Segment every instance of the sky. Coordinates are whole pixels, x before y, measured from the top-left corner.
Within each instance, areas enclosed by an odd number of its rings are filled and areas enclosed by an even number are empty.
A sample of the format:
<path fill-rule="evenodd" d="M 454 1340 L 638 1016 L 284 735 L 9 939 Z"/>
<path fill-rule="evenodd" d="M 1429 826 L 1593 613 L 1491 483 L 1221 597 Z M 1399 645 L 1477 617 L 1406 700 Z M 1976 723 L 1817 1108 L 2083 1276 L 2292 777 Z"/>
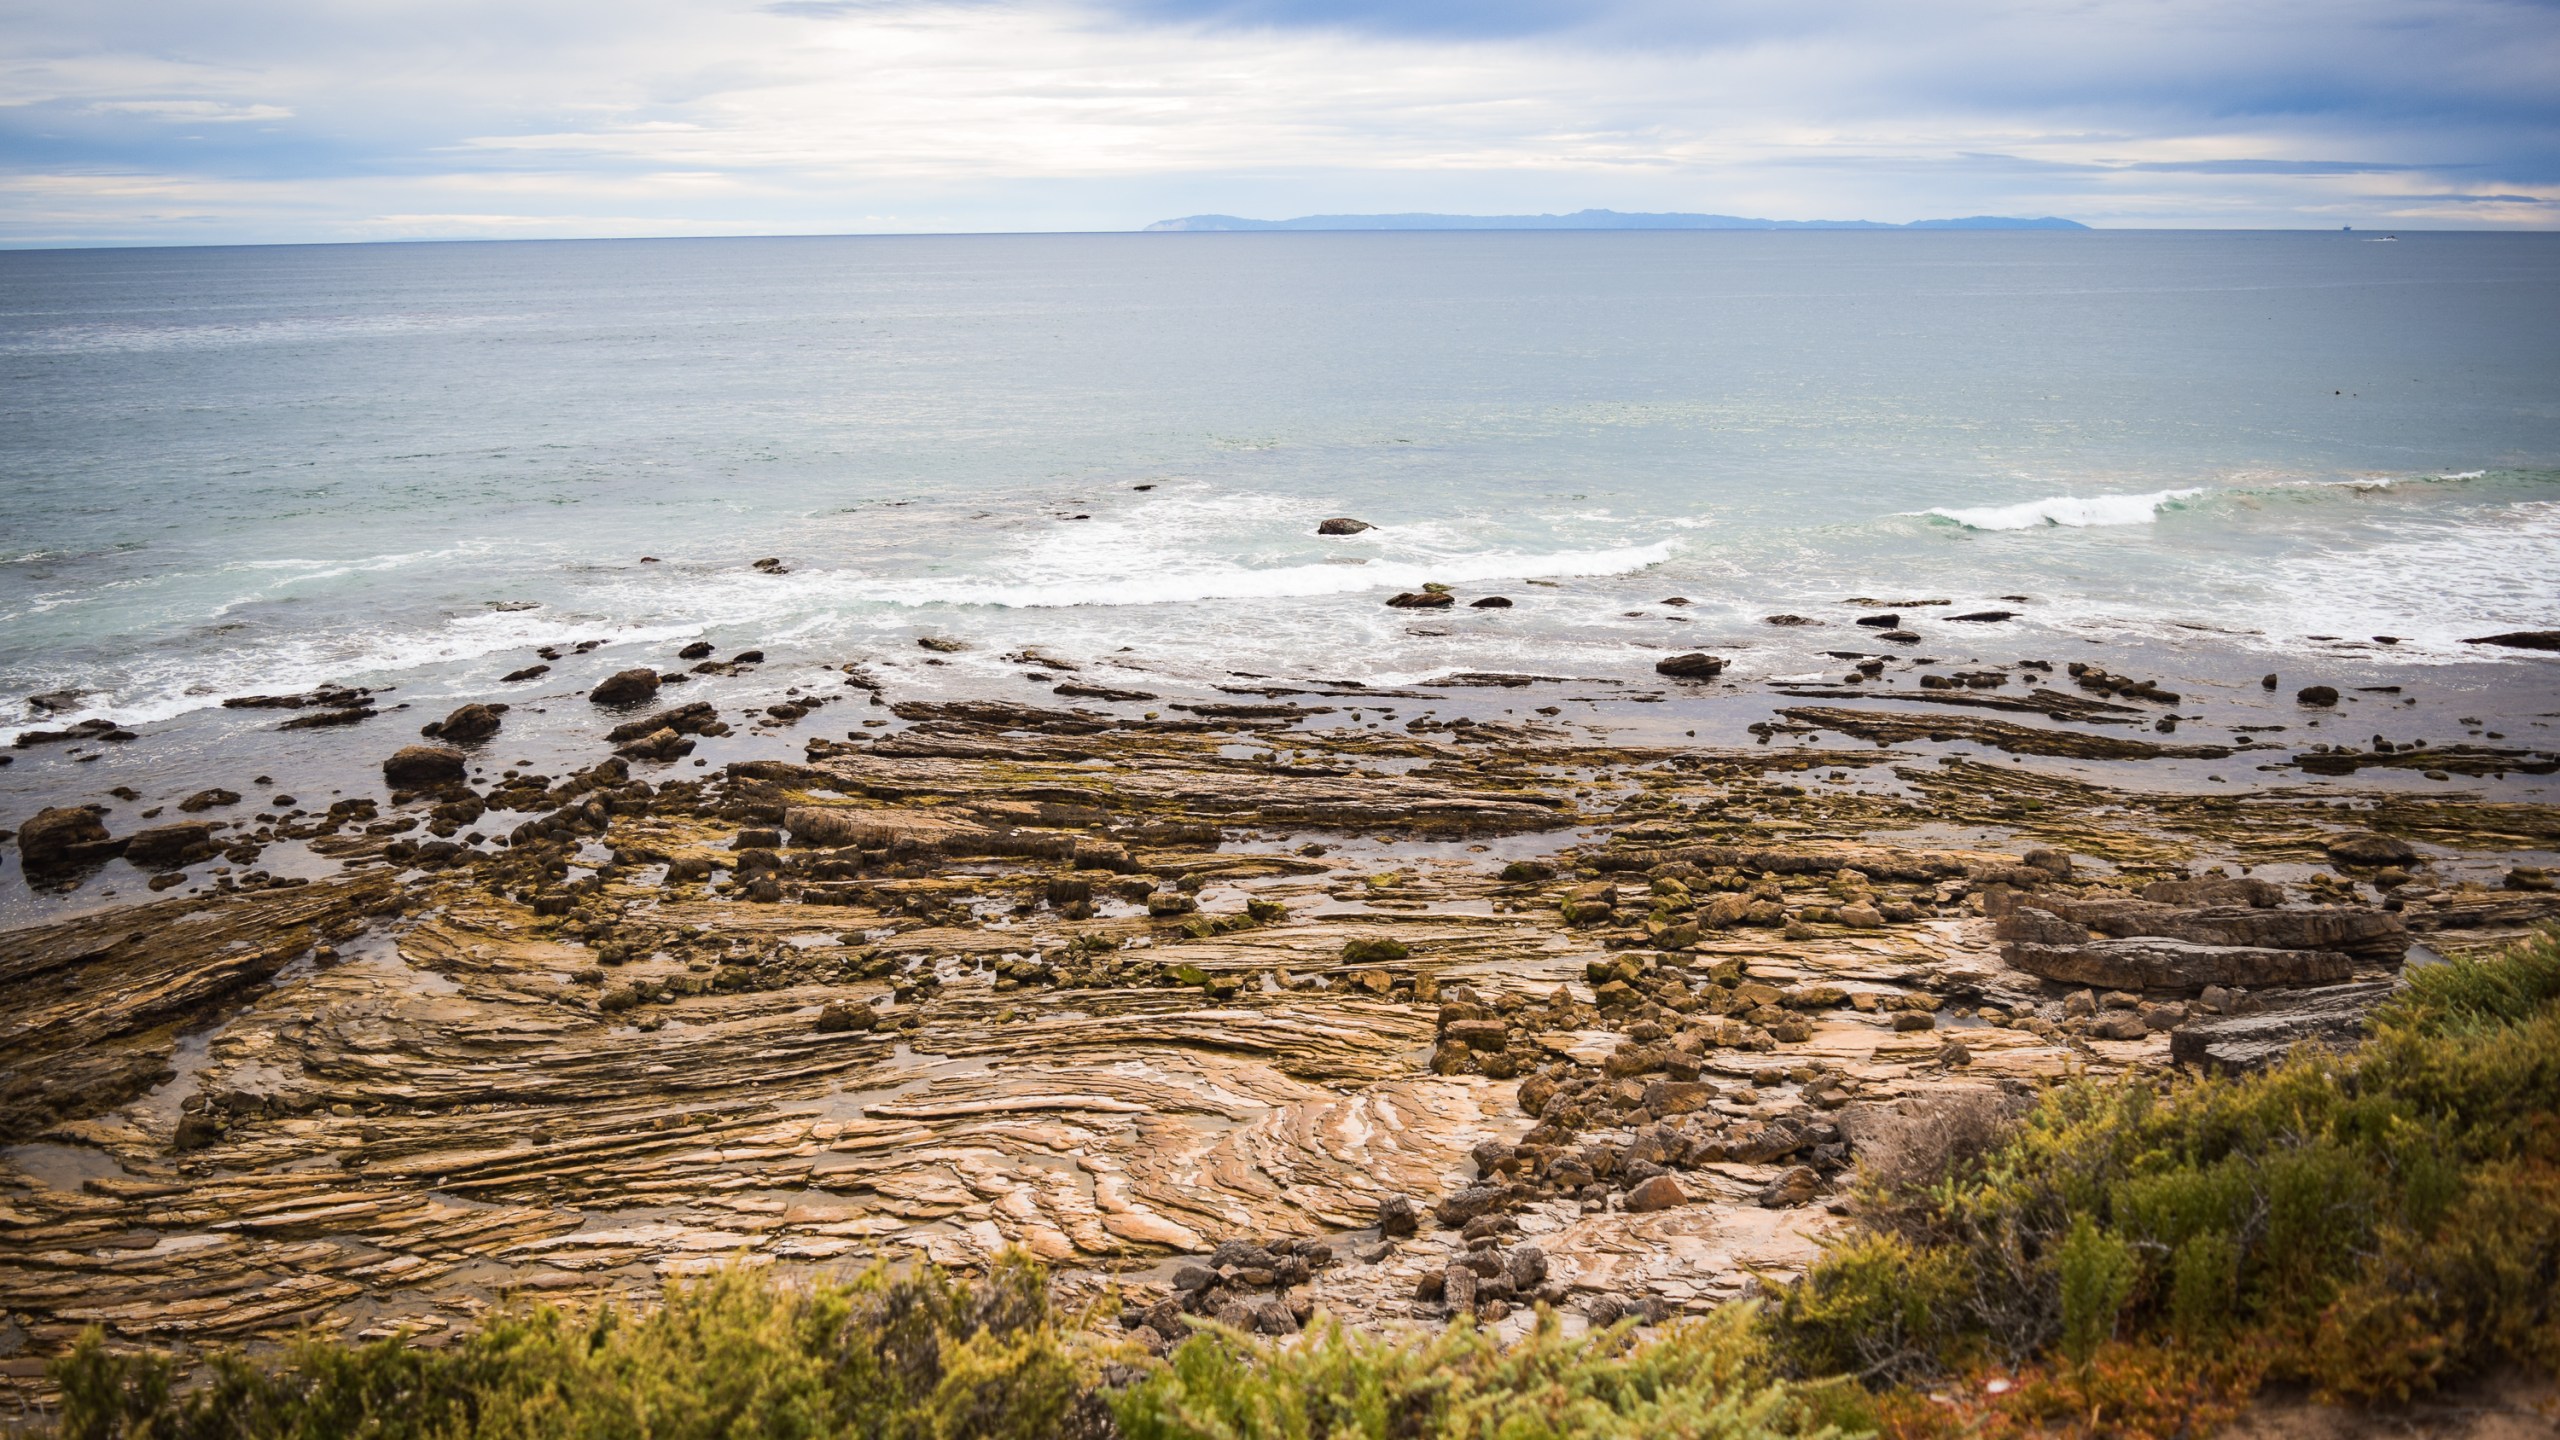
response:
<path fill-rule="evenodd" d="M 2560 228 L 2560 0 L 1383 0 L 222 0 L 0 0 L 0 245 L 17 247 L 627 235 L 1118 230 L 1194 213 L 1692 211 L 1802 220 L 2056 215 L 2103 227 Z"/>

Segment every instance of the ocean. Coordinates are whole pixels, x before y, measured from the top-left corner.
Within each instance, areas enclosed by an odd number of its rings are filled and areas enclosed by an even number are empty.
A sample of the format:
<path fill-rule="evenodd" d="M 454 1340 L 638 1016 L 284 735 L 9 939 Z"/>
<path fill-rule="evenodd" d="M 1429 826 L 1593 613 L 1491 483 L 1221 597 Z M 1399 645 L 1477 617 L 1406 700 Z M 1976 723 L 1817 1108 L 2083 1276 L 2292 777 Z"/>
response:
<path fill-rule="evenodd" d="M 421 712 L 508 693 L 492 683 L 540 647 L 602 642 L 577 662 L 600 674 L 700 639 L 794 663 L 887 662 L 911 693 L 1018 692 L 1026 647 L 1181 689 L 1276 675 L 1407 685 L 1465 670 L 1644 679 L 1663 650 L 1718 646 L 1758 678 L 1829 669 L 1851 597 L 2015 609 L 2006 643 L 2217 644 L 2242 668 L 2322 645 L 2361 647 L 2365 665 L 2549 667 L 2547 658 L 2462 645 L 2480 632 L 2560 625 L 2560 235 L 2108 233 L 1413 233 L 730 239 L 0 253 L 0 738 L 100 715 L 134 726 L 211 713 L 227 697 L 336 683 L 394 687 Z M 1453 587 L 1461 605 L 1419 615 L 1380 602 L 1429 582 Z M 1334 515 L 1376 527 L 1342 539 L 1314 533 Z M 1771 613 L 1802 613 L 1828 627 L 1769 628 Z M 5 788 L 43 788 L 23 763 Z"/>

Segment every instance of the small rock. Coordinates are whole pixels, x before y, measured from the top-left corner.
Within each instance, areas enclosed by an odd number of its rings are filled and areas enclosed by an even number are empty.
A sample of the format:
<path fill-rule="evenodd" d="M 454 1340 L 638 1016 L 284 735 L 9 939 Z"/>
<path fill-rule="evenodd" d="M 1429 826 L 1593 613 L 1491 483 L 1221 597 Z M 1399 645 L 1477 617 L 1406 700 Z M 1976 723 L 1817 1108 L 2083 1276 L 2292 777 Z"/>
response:
<path fill-rule="evenodd" d="M 2313 685 L 2298 690 L 2296 698 L 2300 705 L 2316 707 L 2328 707 L 2337 705 L 2340 693 L 2333 687 L 2325 685 Z"/>
<path fill-rule="evenodd" d="M 1935 1028 L 1935 1017 L 1927 1012 L 1905 1010 L 1894 1014 L 1891 1025 L 1895 1032 L 1911 1032 L 1931 1030 Z"/>
<path fill-rule="evenodd" d="M 209 809 L 238 803 L 242 797 L 238 792 L 218 787 L 197 792 L 180 801 L 177 807 L 183 813 L 199 813 Z"/>
<path fill-rule="evenodd" d="M 1401 593 L 1384 602 L 1391 608 L 1446 608 L 1454 605 L 1454 597 L 1446 592 L 1422 591 Z"/>
<path fill-rule="evenodd" d="M 2138 1012 L 2127 1010 L 2110 1010 L 2091 1022 L 2088 1033 L 2097 1038 L 2121 1041 L 2141 1040 L 2147 1037 L 2151 1029 Z"/>
<path fill-rule="evenodd" d="M 1336 517 L 1322 520 L 1316 529 L 1316 533 L 1323 536 L 1350 536 L 1375 528 L 1368 522 L 1348 517 Z"/>
<path fill-rule="evenodd" d="M 709 641 L 696 641 L 685 646 L 677 652 L 677 658 L 688 661 L 699 660 L 709 657 L 713 652 L 714 646 Z"/>
<path fill-rule="evenodd" d="M 1377 1202 L 1376 1219 L 1377 1227 L 1382 1236 L 1400 1238 L 1413 1236 L 1419 1231 L 1420 1209 L 1411 1198 L 1403 1195 L 1389 1195 Z"/>
<path fill-rule="evenodd" d="M 1470 603 L 1472 608 L 1514 608 L 1514 602 L 1507 597 L 1496 595 L 1483 597 Z"/>
<path fill-rule="evenodd" d="M 1818 1196 L 1822 1188 L 1819 1174 L 1811 1166 L 1798 1165 L 1790 1167 L 1754 1197 L 1757 1203 L 1764 1208 L 1790 1208 L 1807 1203 Z M 1635 1209 L 1631 1196 L 1628 1209 Z"/>
<path fill-rule="evenodd" d="M 1837 913 L 1840 923 L 1853 928 L 1880 928 L 1885 922 L 1884 915 L 1874 906 L 1863 902 L 1841 906 Z"/>

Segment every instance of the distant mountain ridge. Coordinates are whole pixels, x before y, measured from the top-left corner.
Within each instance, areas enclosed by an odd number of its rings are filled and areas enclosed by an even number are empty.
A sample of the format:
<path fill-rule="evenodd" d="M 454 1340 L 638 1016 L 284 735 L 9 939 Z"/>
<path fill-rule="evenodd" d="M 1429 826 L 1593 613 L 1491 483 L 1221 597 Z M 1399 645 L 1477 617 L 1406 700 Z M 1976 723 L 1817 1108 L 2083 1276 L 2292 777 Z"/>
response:
<path fill-rule="evenodd" d="M 1462 230 L 2011 230 L 2080 231 L 2092 228 L 2068 219 L 1981 216 L 1896 223 L 1867 221 L 1789 221 L 1707 214 L 1669 213 L 1625 213 L 1602 209 L 1588 209 L 1565 215 L 1472 216 L 1423 213 L 1355 215 L 1320 215 L 1273 221 L 1218 215 L 1198 215 L 1159 221 L 1144 227 L 1145 232 Z"/>

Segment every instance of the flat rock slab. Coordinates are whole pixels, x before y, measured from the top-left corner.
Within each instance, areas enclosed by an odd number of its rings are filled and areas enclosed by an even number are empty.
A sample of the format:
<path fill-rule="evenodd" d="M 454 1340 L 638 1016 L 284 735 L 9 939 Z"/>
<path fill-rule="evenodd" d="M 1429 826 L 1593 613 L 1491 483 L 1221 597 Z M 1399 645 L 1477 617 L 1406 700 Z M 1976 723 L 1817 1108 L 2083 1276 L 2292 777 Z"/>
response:
<path fill-rule="evenodd" d="M 2077 945 L 2013 943 L 2003 950 L 2012 965 L 2044 979 L 2108 989 L 2197 991 L 2209 985 L 2247 987 L 2313 984 L 2344 980 L 2352 973 L 2352 959 L 2343 952 L 2210 944 L 2156 937 L 2093 940 Z"/>
<path fill-rule="evenodd" d="M 2191 1022 L 2178 1027 L 2171 1034 L 2171 1059 L 2177 1063 L 2226 1074 L 2260 1069 L 2282 1060 L 2295 1046 L 2308 1042 L 2332 1045 L 2351 1043 L 2359 1036 L 2366 1016 L 2400 987 L 2397 981 L 2369 981 L 2307 989 L 2284 996 L 2280 1006 L 2255 1013 Z"/>

